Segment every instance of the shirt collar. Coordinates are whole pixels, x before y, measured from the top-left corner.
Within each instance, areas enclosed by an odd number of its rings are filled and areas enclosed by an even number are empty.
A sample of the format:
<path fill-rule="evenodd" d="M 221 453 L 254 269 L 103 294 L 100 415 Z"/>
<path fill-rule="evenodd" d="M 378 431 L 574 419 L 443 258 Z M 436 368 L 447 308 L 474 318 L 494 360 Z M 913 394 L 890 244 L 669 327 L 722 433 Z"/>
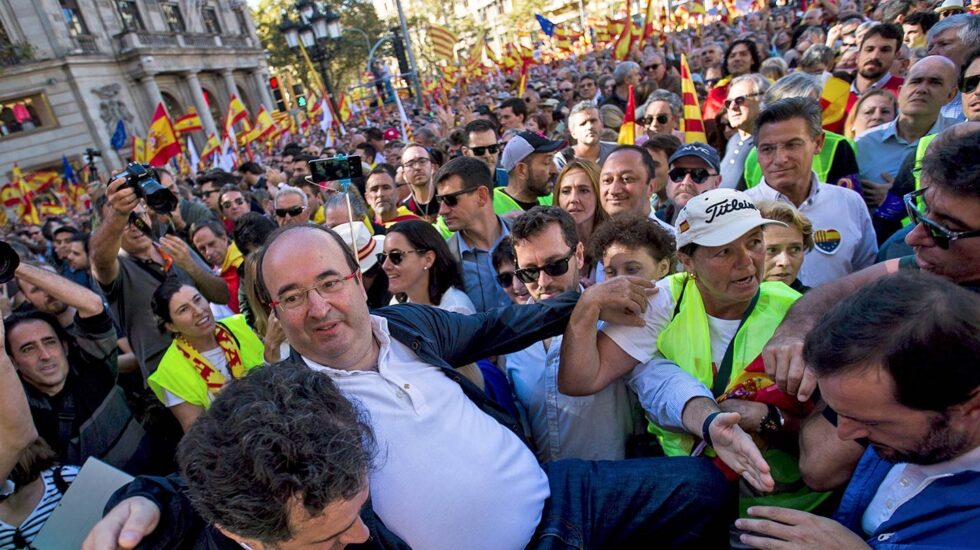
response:
<path fill-rule="evenodd" d="M 507 225 L 500 216 L 496 216 L 499 225 L 501 229 L 501 235 L 496 239 L 491 247 L 491 250 L 505 237 L 509 236 L 510 232 Z M 460 234 L 458 237 L 459 247 L 460 253 L 472 251 L 473 249 Z"/>
<path fill-rule="evenodd" d="M 880 79 L 871 85 L 868 89 L 872 89 L 881 88 L 885 86 L 892 77 L 892 75 L 890 72 L 886 72 L 884 76 Z M 851 83 L 851 92 L 855 93 L 859 97 L 862 93 L 856 88 L 856 78 L 855 81 Z"/>
<path fill-rule="evenodd" d="M 387 319 L 383 317 L 374 315 L 370 315 L 370 319 L 373 336 L 379 345 L 378 368 L 386 361 L 388 353 L 390 349 L 391 341 L 387 324 Z M 357 375 L 365 371 L 350 371 L 331 367 L 317 362 L 305 356 L 301 355 L 300 356 L 306 365 L 315 370 L 325 372 L 330 375 L 339 377 Z"/>
<path fill-rule="evenodd" d="M 763 200 L 778 200 L 791 203 L 790 199 L 766 183 L 764 176 L 758 185 L 763 196 Z M 815 171 L 811 171 L 811 187 L 808 195 L 803 204 L 811 202 L 819 192 L 820 182 Z"/>
<path fill-rule="evenodd" d="M 967 471 L 980 471 L 980 445 L 968 452 L 944 462 L 928 465 L 916 465 L 910 464 L 905 467 L 908 468 L 917 469 L 923 474 L 928 477 L 935 477 L 952 475 Z"/>

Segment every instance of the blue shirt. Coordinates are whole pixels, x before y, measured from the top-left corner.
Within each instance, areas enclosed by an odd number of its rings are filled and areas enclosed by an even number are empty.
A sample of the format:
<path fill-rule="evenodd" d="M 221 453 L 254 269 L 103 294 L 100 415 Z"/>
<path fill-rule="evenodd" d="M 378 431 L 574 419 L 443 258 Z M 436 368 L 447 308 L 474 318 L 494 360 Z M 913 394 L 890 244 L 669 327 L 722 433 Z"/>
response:
<path fill-rule="evenodd" d="M 892 122 L 870 129 L 856 138 L 857 153 L 861 179 L 879 183 L 884 183 L 881 173 L 887 173 L 894 179 L 906 156 L 915 151 L 919 140 L 907 141 L 897 134 L 898 117 Z M 956 124 L 957 120 L 940 116 L 926 135 L 939 133 L 945 129 Z"/>
<path fill-rule="evenodd" d="M 489 250 L 474 248 L 467 244 L 461 235 L 457 235 L 455 240 L 457 244 L 463 272 L 464 290 L 474 304 L 477 312 L 483 312 L 493 308 L 512 305 L 510 298 L 496 280 L 496 272 L 492 264 L 491 255 L 492 251 L 503 238 L 509 235 L 509 228 L 498 215 L 497 217 L 501 232 Z"/>

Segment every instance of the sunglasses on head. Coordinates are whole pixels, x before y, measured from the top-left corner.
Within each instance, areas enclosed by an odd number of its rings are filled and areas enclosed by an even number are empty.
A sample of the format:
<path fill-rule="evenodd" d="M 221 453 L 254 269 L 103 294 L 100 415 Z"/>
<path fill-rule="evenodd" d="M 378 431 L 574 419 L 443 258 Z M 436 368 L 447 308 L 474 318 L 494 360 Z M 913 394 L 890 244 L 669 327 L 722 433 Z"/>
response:
<path fill-rule="evenodd" d="M 690 175 L 692 181 L 697 184 L 702 184 L 710 177 L 714 175 L 710 173 L 708 169 L 702 168 L 682 168 L 678 167 L 670 170 L 668 174 L 670 180 L 676 183 L 682 182 L 685 178 L 685 176 Z"/>
<path fill-rule="evenodd" d="M 494 155 L 498 153 L 500 149 L 500 143 L 496 143 L 486 146 L 469 147 L 470 151 L 476 156 L 482 156 L 487 153 Z"/>
<path fill-rule="evenodd" d="M 496 279 L 499 285 L 504 288 L 511 288 L 514 282 L 515 272 L 502 272 L 497 274 Z"/>
<path fill-rule="evenodd" d="M 659 124 L 663 125 L 667 123 L 670 117 L 666 114 L 661 113 L 655 116 L 647 116 L 640 118 L 637 122 L 643 126 L 647 126 L 651 125 L 654 120 Z"/>
<path fill-rule="evenodd" d="M 239 197 L 232 200 L 222 202 L 221 206 L 224 208 L 229 208 L 235 205 L 245 205 L 245 198 Z"/>
<path fill-rule="evenodd" d="M 643 67 L 647 71 L 654 71 L 658 69 L 662 66 L 662 64 L 656 63 L 649 65 Z"/>
<path fill-rule="evenodd" d="M 980 74 L 964 77 L 960 85 L 960 91 L 965 94 L 969 94 L 977 91 L 978 87 L 980 84 Z"/>
<path fill-rule="evenodd" d="M 740 97 L 726 99 L 723 103 L 725 109 L 731 109 L 732 106 L 741 107 L 746 103 L 747 99 L 753 97 L 757 97 L 763 95 L 762 93 L 754 93 L 752 94 L 748 94 L 744 96 L 738 96 Z"/>
<path fill-rule="evenodd" d="M 289 208 L 276 208 L 275 211 L 276 216 L 281 218 L 292 217 L 296 217 L 302 214 L 306 207 L 300 206 L 296 206 Z"/>
<path fill-rule="evenodd" d="M 551 277 L 555 277 L 563 275 L 569 270 L 569 262 L 575 252 L 573 248 L 565 257 L 540 267 L 517 268 L 514 273 L 519 279 L 526 284 L 534 283 L 538 280 L 539 276 L 542 271 Z"/>
<path fill-rule="evenodd" d="M 396 266 L 401 264 L 407 254 L 415 253 L 417 254 L 421 254 L 425 252 L 424 250 L 409 250 L 405 251 L 395 250 L 389 253 L 381 252 L 376 255 L 378 263 L 383 265 L 386 260 L 390 259 L 391 263 Z"/>
<path fill-rule="evenodd" d="M 949 249 L 950 243 L 956 240 L 969 238 L 980 237 L 980 230 L 966 231 L 961 232 L 953 231 L 943 226 L 937 222 L 928 218 L 924 212 L 920 211 L 917 204 L 919 197 L 923 196 L 926 189 L 920 189 L 904 196 L 904 201 L 908 215 L 914 225 L 922 224 L 927 232 L 939 248 L 945 250 Z"/>
<path fill-rule="evenodd" d="M 459 196 L 471 193 L 480 188 L 478 186 L 470 189 L 466 189 L 451 193 L 436 196 L 435 199 L 437 202 L 445 204 L 450 207 L 454 207 L 458 205 L 459 200 Z"/>

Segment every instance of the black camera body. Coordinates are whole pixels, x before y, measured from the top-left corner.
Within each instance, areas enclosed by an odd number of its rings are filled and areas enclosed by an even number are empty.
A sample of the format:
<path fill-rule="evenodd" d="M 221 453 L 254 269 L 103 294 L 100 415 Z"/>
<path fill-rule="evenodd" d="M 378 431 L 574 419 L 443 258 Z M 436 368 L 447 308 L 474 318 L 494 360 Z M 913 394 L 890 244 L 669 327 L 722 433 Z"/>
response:
<path fill-rule="evenodd" d="M 16 270 L 21 262 L 18 254 L 6 241 L 0 241 L 0 284 L 6 283 L 14 278 Z"/>
<path fill-rule="evenodd" d="M 178 199 L 171 191 L 162 186 L 157 177 L 156 171 L 149 165 L 134 163 L 130 163 L 123 174 L 125 178 L 125 186 L 133 189 L 138 197 L 145 200 L 147 204 L 151 209 L 160 214 L 169 214 L 177 207 Z"/>

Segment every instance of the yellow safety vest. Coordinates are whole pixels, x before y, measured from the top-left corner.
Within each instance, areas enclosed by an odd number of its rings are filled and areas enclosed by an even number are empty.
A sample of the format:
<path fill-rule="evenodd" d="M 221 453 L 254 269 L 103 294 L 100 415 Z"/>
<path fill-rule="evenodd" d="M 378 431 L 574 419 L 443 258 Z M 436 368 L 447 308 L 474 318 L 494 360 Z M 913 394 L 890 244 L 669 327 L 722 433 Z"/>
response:
<path fill-rule="evenodd" d="M 835 183 L 828 181 L 829 172 L 837 149 L 841 142 L 847 142 L 856 153 L 856 147 L 853 141 L 842 135 L 831 132 L 825 131 L 825 141 L 824 146 L 819 154 L 813 157 L 812 170 L 816 172 L 820 182 Z M 761 167 L 758 161 L 758 149 L 754 146 L 746 158 L 744 168 L 744 177 L 747 189 L 757 186 L 763 177 Z"/>
<path fill-rule="evenodd" d="M 161 402 L 165 402 L 165 389 L 189 403 L 208 409 L 211 403 L 211 398 L 205 381 L 177 348 L 176 344 L 172 343 L 161 360 L 157 369 L 146 381 Z M 239 314 L 222 319 L 219 323 L 225 326 L 235 337 L 239 346 L 240 356 L 246 371 L 264 363 L 264 347 L 261 340 L 248 325 L 243 314 Z"/>

